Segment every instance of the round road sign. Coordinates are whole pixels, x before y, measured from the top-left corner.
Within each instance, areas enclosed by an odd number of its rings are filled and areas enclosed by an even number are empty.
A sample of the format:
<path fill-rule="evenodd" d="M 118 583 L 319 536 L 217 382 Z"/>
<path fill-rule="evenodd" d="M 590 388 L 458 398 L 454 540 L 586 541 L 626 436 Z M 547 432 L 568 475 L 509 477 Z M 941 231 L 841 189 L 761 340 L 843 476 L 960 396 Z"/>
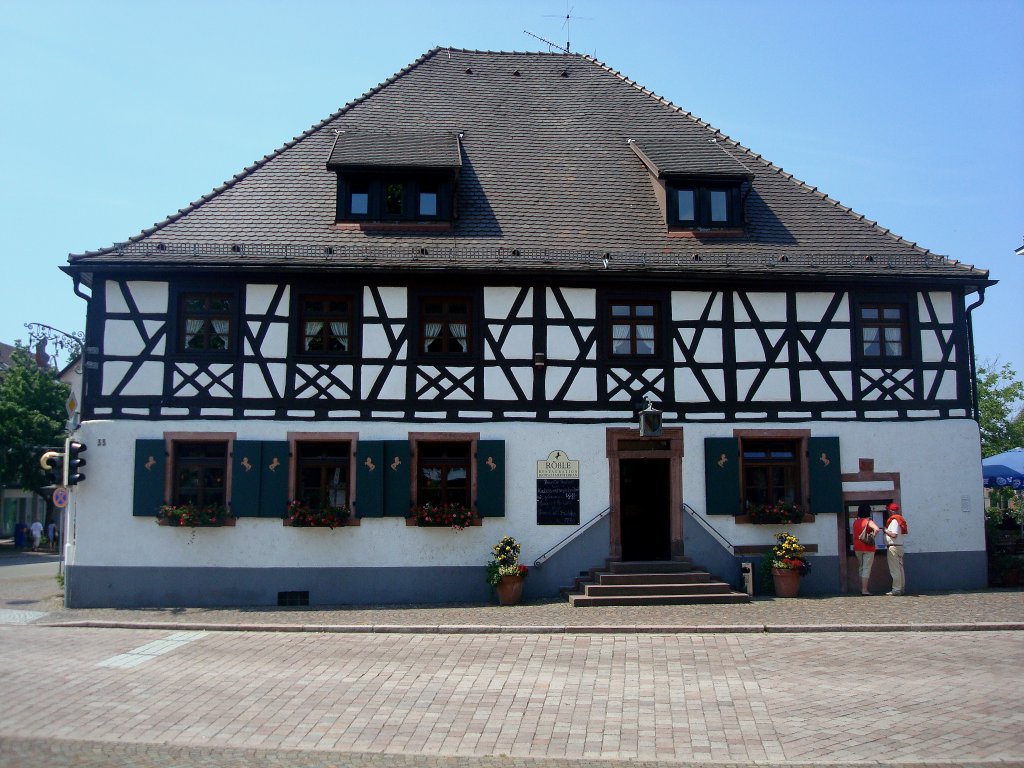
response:
<path fill-rule="evenodd" d="M 65 487 L 61 486 L 54 489 L 52 496 L 52 500 L 55 506 L 60 509 L 67 507 L 69 500 L 69 490 Z"/>

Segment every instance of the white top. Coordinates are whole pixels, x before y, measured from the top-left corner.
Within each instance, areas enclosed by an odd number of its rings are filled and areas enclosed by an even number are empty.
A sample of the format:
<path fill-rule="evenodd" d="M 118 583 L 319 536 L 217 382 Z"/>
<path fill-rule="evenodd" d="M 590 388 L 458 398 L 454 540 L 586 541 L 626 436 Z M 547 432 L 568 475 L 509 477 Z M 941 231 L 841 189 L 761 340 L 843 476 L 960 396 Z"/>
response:
<path fill-rule="evenodd" d="M 886 528 L 885 531 L 886 541 L 888 545 L 903 545 L 903 541 L 904 535 L 901 531 L 900 523 L 896 520 L 892 520 Z"/>
<path fill-rule="evenodd" d="M 42 523 L 37 520 L 33 522 L 30 526 L 31 531 L 34 536 L 38 536 L 42 535 L 43 527 Z"/>

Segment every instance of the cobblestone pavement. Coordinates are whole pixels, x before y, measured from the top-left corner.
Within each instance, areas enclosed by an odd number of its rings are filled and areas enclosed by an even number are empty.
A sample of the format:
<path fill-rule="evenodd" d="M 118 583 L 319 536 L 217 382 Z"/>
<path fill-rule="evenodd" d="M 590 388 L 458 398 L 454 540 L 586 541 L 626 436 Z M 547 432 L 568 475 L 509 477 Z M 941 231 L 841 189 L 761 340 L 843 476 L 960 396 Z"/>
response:
<path fill-rule="evenodd" d="M 1003 629 L 1024 629 L 1024 590 L 995 589 L 973 592 L 930 593 L 900 597 L 847 595 L 788 599 L 756 598 L 749 604 L 727 605 L 574 608 L 561 599 L 508 607 L 493 605 L 380 606 L 322 608 L 176 609 L 56 609 L 39 621 L 47 623 L 93 622 L 102 625 L 154 625 L 172 628 L 262 628 L 282 630 L 419 631 L 593 631 L 608 628 L 630 631 L 749 631 L 811 629 L 853 630 L 954 629 L 964 625 Z"/>
<path fill-rule="evenodd" d="M 221 632 L 102 629 L 24 625 L 0 627 L 0 656 L 4 693 L 0 732 L 0 764 L 21 765 L 29 733 L 47 758 L 28 765 L 96 765 L 96 755 L 110 755 L 114 765 L 332 765 L 490 766 L 495 765 L 578 765 L 601 759 L 763 764 L 1024 762 L 1024 711 L 1019 707 L 1024 671 L 1024 645 L 1018 632 L 636 634 L 477 634 Z M 308 751 L 302 762 L 290 763 L 284 750 Z M 865 672 L 864 659 L 877 662 Z"/>

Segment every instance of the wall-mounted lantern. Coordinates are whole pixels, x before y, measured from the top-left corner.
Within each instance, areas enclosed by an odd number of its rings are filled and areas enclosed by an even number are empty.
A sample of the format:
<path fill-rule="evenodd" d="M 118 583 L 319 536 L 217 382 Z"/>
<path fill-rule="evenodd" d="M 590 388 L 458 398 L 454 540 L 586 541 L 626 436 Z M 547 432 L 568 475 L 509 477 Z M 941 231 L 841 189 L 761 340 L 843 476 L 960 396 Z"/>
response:
<path fill-rule="evenodd" d="M 662 412 L 654 408 L 649 398 L 645 398 L 647 405 L 646 409 L 639 412 L 639 429 L 641 437 L 657 437 L 662 435 Z"/>

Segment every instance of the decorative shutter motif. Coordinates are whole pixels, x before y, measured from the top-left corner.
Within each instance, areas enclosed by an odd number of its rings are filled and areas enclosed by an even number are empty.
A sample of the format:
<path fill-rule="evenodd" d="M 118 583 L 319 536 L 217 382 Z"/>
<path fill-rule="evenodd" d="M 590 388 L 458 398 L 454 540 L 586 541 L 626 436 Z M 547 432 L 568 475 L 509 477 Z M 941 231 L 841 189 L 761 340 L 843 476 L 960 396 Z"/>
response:
<path fill-rule="evenodd" d="M 406 517 L 410 516 L 411 497 L 410 484 L 411 474 L 411 453 L 408 441 L 394 441 L 390 440 L 384 442 L 384 516 Z"/>
<path fill-rule="evenodd" d="M 476 468 L 477 488 L 477 512 L 480 517 L 505 517 L 505 444 L 503 440 L 479 440 L 477 444 Z"/>
<path fill-rule="evenodd" d="M 810 511 L 814 514 L 839 514 L 843 508 L 839 437 L 810 437 L 808 441 L 808 452 L 807 463 L 809 475 Z"/>
<path fill-rule="evenodd" d="M 739 515 L 741 510 L 739 459 L 739 439 L 734 437 L 714 438 L 705 438 L 706 513 L 710 515 L 717 514 Z"/>
<path fill-rule="evenodd" d="M 384 477 L 387 466 L 384 462 L 385 441 L 375 441 L 359 440 L 356 450 L 356 462 L 355 513 L 357 517 L 382 517 L 384 513 Z"/>
<path fill-rule="evenodd" d="M 261 441 L 235 440 L 232 448 L 231 512 L 236 517 L 255 517 L 260 516 L 262 449 Z"/>
<path fill-rule="evenodd" d="M 165 477 L 167 461 L 165 440 L 141 439 L 136 440 L 132 516 L 157 516 L 159 509 L 164 503 Z"/>
<path fill-rule="evenodd" d="M 264 441 L 261 446 L 260 498 L 259 502 L 260 516 L 272 518 L 283 518 L 287 513 L 289 478 L 289 443 L 285 441 Z"/>

